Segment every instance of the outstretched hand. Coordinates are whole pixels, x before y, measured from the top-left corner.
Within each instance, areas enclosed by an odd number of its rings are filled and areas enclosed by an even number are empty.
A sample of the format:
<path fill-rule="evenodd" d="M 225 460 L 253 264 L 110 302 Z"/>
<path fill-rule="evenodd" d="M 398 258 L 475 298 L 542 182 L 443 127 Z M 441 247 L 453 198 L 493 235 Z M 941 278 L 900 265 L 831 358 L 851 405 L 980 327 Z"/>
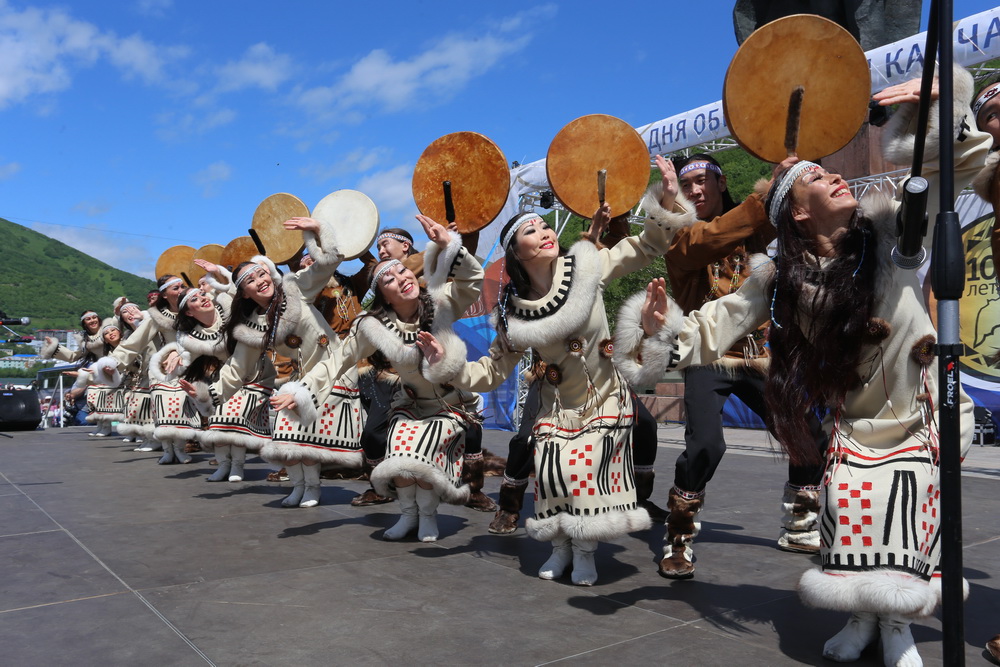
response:
<path fill-rule="evenodd" d="M 293 230 L 310 231 L 315 233 L 319 231 L 320 227 L 319 221 L 309 217 L 293 217 L 283 222 L 283 225 L 286 230 Z"/>
<path fill-rule="evenodd" d="M 192 383 L 188 381 L 183 379 L 179 379 L 178 382 L 182 389 L 192 398 L 196 398 L 198 393 L 197 389 Z"/>
<path fill-rule="evenodd" d="M 667 299 L 665 278 L 656 278 L 647 285 L 646 292 L 646 297 L 641 310 L 641 318 L 643 331 L 646 336 L 652 336 L 659 332 L 665 323 L 669 305 Z"/>
<path fill-rule="evenodd" d="M 417 334 L 416 344 L 423 354 L 429 365 L 433 366 L 441 361 L 444 357 L 444 349 L 442 345 L 432 333 L 424 331 L 422 331 Z"/>
<path fill-rule="evenodd" d="M 207 260 L 201 259 L 194 259 L 192 262 L 204 270 L 208 273 L 215 274 L 217 275 L 219 270 L 219 266 Z"/>
<path fill-rule="evenodd" d="M 880 106 L 887 106 L 895 104 L 908 103 L 918 104 L 920 100 L 921 77 L 888 87 L 873 95 L 873 100 L 877 101 Z M 935 75 L 930 93 L 930 101 L 934 101 L 938 99 L 939 94 L 938 85 L 938 79 Z"/>
<path fill-rule="evenodd" d="M 656 167 L 660 170 L 662 177 L 662 193 L 660 201 L 661 206 L 667 211 L 671 210 L 679 192 L 678 177 L 674 164 L 672 160 L 667 160 L 664 156 L 657 154 L 654 159 Z"/>
<path fill-rule="evenodd" d="M 269 400 L 272 409 L 279 411 L 284 410 L 296 410 L 297 405 L 293 394 L 277 394 L 272 396 Z"/>
<path fill-rule="evenodd" d="M 427 216 L 423 215 L 416 215 L 416 219 L 420 222 L 430 240 L 437 244 L 441 249 L 445 249 L 448 245 L 451 239 L 451 234 L 446 227 Z"/>

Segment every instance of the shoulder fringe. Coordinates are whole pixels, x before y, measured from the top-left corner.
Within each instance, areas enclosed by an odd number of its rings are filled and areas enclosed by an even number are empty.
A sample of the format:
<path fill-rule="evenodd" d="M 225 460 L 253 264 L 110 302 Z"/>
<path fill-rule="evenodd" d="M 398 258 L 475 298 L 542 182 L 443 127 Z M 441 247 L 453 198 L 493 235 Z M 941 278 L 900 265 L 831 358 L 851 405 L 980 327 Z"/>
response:
<path fill-rule="evenodd" d="M 46 342 L 41 349 L 39 355 L 42 359 L 52 359 L 60 345 L 59 341 L 53 338 L 52 342 Z"/>
<path fill-rule="evenodd" d="M 641 208 L 646 212 L 647 218 L 663 225 L 674 233 L 683 228 L 690 227 L 698 221 L 694 207 L 679 191 L 676 197 L 673 211 L 665 210 L 660 202 L 663 190 L 662 182 L 658 181 L 649 186 L 641 202 Z"/>
<path fill-rule="evenodd" d="M 153 382 L 168 383 L 172 383 L 178 379 L 192 362 L 191 355 L 186 349 L 176 342 L 171 342 L 161 348 L 151 357 L 148 370 L 149 377 Z M 162 365 L 173 351 L 180 355 L 181 361 L 177 368 L 171 373 L 165 373 Z"/>
<path fill-rule="evenodd" d="M 891 162 L 900 166 L 907 166 L 912 162 L 915 139 L 918 104 L 900 104 L 898 111 L 889 119 L 882 141 L 883 154 Z M 951 138 L 958 138 L 964 123 L 967 128 L 970 124 L 971 112 L 970 107 L 974 90 L 974 82 L 972 76 L 962 67 L 954 66 L 954 76 L 953 127 L 951 131 Z M 937 159 L 940 149 L 940 117 L 937 101 L 930 108 L 923 161 L 927 162 Z"/>
<path fill-rule="evenodd" d="M 629 533 L 649 529 L 652 524 L 648 512 L 642 508 L 605 512 L 595 516 L 577 516 L 564 512 L 540 519 L 529 518 L 526 523 L 526 530 L 533 539 L 541 541 L 550 541 L 562 535 L 578 540 L 599 541 L 610 541 Z"/>
<path fill-rule="evenodd" d="M 224 284 L 218 281 L 214 274 L 210 273 L 206 273 L 206 279 L 209 285 L 220 294 L 227 294 L 234 297 L 236 293 L 236 288 L 232 278 L 232 273 L 224 267 L 219 266 L 218 270 L 228 282 Z"/>
<path fill-rule="evenodd" d="M 288 395 L 293 396 L 296 406 L 294 410 L 284 411 L 289 420 L 304 425 L 313 424 L 319 418 L 319 402 L 315 394 L 301 381 L 289 381 L 281 386 L 275 396 Z"/>
<path fill-rule="evenodd" d="M 109 356 L 105 356 L 96 361 L 91 367 L 91 372 L 95 383 L 112 387 L 119 387 L 122 382 L 122 376 L 118 368 L 118 361 L 113 357 Z M 109 367 L 112 371 L 110 378 L 104 373 Z"/>
<path fill-rule="evenodd" d="M 318 235 L 310 231 L 303 231 L 303 237 L 310 256 L 321 266 L 337 266 L 345 259 L 338 249 L 334 226 L 321 221 Z"/>
<path fill-rule="evenodd" d="M 990 191 L 1000 158 L 1000 151 L 994 151 L 989 154 L 983 168 L 973 180 L 971 184 L 977 195 L 987 202 L 993 204 Z"/>
<path fill-rule="evenodd" d="M 929 616 L 940 602 L 940 582 L 929 582 L 905 573 L 891 570 L 872 570 L 845 575 L 824 573 L 819 567 L 805 571 L 799 582 L 798 591 L 801 599 L 807 606 L 848 612 L 862 610 L 885 615 L 894 614 L 917 618 Z M 964 596 L 968 596 L 968 584 L 963 578 Z"/>
<path fill-rule="evenodd" d="M 665 371 L 677 363 L 676 340 L 683 327 L 684 321 L 683 311 L 675 301 L 668 296 L 668 310 L 665 324 L 657 333 L 650 337 L 645 337 L 642 327 L 641 310 L 646 298 L 646 292 L 642 291 L 628 298 L 619 311 L 614 339 L 613 361 L 619 371 L 633 387 L 652 386 L 661 379 Z"/>

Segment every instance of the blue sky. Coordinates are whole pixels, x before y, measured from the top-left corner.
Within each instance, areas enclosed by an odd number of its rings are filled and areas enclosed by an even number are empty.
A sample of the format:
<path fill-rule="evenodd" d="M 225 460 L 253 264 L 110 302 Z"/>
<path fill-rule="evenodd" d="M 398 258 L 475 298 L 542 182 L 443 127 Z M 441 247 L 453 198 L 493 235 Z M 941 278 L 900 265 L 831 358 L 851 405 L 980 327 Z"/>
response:
<path fill-rule="evenodd" d="M 438 136 L 461 130 L 479 131 L 497 142 L 510 162 L 542 159 L 552 138 L 565 123 L 588 113 L 610 113 L 638 126 L 720 99 L 725 70 L 736 49 L 729 2 L 561 2 L 551 3 L 409 2 L 263 1 L 108 0 L 58 3 L 0 0 L 0 216 L 65 242 L 116 267 L 151 278 L 156 257 L 169 245 L 221 243 L 245 234 L 256 206 L 271 193 L 290 191 L 311 207 L 329 193 L 346 187 L 363 191 L 376 202 L 384 225 L 416 228 L 410 185 L 413 166 L 423 149 Z M 989 9 L 993 2 L 955 1 L 956 19 Z"/>

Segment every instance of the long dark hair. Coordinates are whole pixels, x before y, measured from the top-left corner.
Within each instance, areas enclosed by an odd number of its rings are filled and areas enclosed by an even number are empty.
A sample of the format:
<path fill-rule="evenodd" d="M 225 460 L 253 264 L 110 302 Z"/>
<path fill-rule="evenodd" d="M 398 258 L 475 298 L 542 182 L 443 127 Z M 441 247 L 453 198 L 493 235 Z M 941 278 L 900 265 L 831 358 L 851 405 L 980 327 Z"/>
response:
<path fill-rule="evenodd" d="M 240 323 L 249 319 L 251 315 L 258 307 L 255 301 L 243 295 L 242 287 L 238 287 L 230 309 L 230 316 L 223 329 L 226 341 L 226 346 L 230 355 L 234 354 L 237 341 L 234 335 L 235 328 Z M 274 288 L 274 294 L 266 309 L 267 333 L 266 340 L 273 334 L 279 318 L 280 305 L 284 302 L 284 293 L 280 284 L 272 279 Z M 257 263 L 245 261 L 240 263 L 232 272 L 232 278 L 234 282 L 244 268 L 250 265 L 260 267 Z"/>
<path fill-rule="evenodd" d="M 99 315 L 97 315 L 98 319 L 98 329 L 96 334 L 91 334 L 84 323 L 84 315 L 90 312 L 95 312 L 89 309 L 88 309 L 81 312 L 80 317 L 80 327 L 84 334 L 88 336 L 93 335 L 99 335 L 102 321 Z"/>
<path fill-rule="evenodd" d="M 419 331 L 430 332 L 433 324 L 435 309 L 432 298 L 423 285 L 418 280 L 419 292 L 417 311 L 417 318 Z M 361 317 L 373 317 L 381 321 L 392 311 L 392 307 L 384 297 L 379 286 L 375 286 L 373 299 L 367 310 Z M 367 359 L 377 372 L 391 369 L 391 363 L 381 351 L 377 351 Z M 377 271 L 378 265 L 375 265 L 373 272 Z"/>
<path fill-rule="evenodd" d="M 833 257 L 818 258 L 816 241 L 804 233 L 792 216 L 792 203 L 789 195 L 778 210 L 776 275 L 768 290 L 773 299 L 769 344 L 772 352 L 769 372 L 765 385 L 765 401 L 768 408 L 768 425 L 794 465 L 818 464 L 823 456 L 815 447 L 808 423 L 810 413 L 840 408 L 849 392 L 861 383 L 858 371 L 864 345 L 871 342 L 874 332 L 869 329 L 875 305 L 875 281 L 878 262 L 878 241 L 872 221 L 855 211 L 846 231 L 835 238 Z M 773 188 L 765 208 L 769 208 Z"/>
<path fill-rule="evenodd" d="M 201 323 L 192 316 L 184 312 L 185 308 L 179 308 L 176 320 L 176 329 L 181 332 L 189 333 Z M 178 305 L 188 293 L 194 291 L 199 291 L 199 288 L 189 288 L 180 294 L 178 301 Z"/>
<path fill-rule="evenodd" d="M 177 277 L 171 274 L 166 274 L 157 278 L 157 289 L 158 295 L 154 307 L 163 309 L 170 310 L 169 303 L 161 289 L 166 282 Z"/>
<path fill-rule="evenodd" d="M 701 153 L 696 153 L 686 157 L 674 158 L 675 168 L 678 174 L 683 167 L 692 162 L 701 161 L 709 162 L 717 167 L 721 170 L 721 166 L 717 160 L 709 154 Z M 728 186 L 725 190 L 721 190 L 721 197 L 723 204 L 723 213 L 727 212 L 739 205 L 732 197 Z M 722 176 L 714 172 L 709 172 L 721 186 L 721 182 Z"/>

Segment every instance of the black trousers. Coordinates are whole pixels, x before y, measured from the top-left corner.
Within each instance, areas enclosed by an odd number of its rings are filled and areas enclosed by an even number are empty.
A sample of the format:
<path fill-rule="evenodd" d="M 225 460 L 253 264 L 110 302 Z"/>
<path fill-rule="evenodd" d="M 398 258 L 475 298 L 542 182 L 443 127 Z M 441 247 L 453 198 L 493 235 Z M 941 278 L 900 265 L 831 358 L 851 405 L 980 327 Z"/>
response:
<path fill-rule="evenodd" d="M 734 394 L 764 420 L 767 413 L 764 401 L 764 377 L 748 369 L 740 368 L 734 371 L 711 366 L 700 366 L 687 368 L 684 372 L 686 422 L 685 429 L 685 450 L 677 459 L 675 470 L 675 485 L 681 490 L 694 493 L 703 491 L 714 475 L 726 450 L 722 422 L 723 406 L 730 395 Z M 815 466 L 788 466 L 788 483 L 798 486 L 817 485 L 821 483 L 824 467 L 822 463 Z M 825 452 L 827 438 L 817 417 L 811 416 L 809 428 L 819 452 Z"/>
<path fill-rule="evenodd" d="M 519 430 L 510 441 L 505 472 L 505 478 L 521 482 L 528 479 L 533 470 L 533 450 L 534 446 L 533 431 L 541 403 L 539 387 L 538 382 L 533 382 L 530 387 L 523 406 Z M 654 465 L 657 449 L 657 423 L 645 406 L 633 396 L 636 416 L 632 431 L 633 463 L 638 467 Z"/>

